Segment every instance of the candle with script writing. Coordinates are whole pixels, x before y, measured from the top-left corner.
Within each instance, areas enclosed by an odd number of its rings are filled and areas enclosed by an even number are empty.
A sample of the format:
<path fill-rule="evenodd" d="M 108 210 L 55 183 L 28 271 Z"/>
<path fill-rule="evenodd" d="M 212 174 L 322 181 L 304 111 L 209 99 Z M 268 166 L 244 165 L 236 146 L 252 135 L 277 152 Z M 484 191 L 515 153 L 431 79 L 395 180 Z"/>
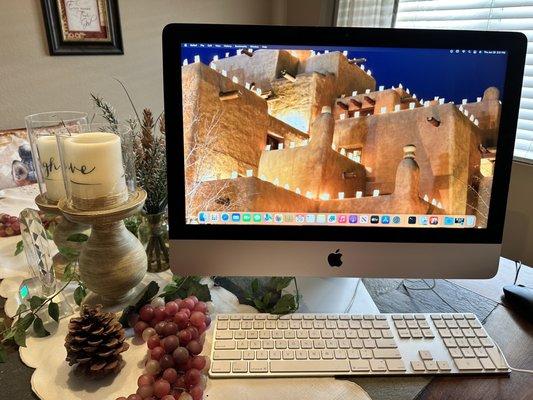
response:
<path fill-rule="evenodd" d="M 81 210 L 95 210 L 113 207 L 126 201 L 128 194 L 124 171 L 120 137 L 114 133 L 106 132 L 87 132 L 68 137 L 64 137 L 62 146 L 66 178 L 70 193 L 70 197 L 73 206 Z"/>
<path fill-rule="evenodd" d="M 65 190 L 61 168 L 59 155 L 55 135 L 47 135 L 43 136 L 39 136 L 36 141 L 37 150 L 39 155 L 39 160 L 46 190 L 45 197 L 52 202 L 57 202 L 60 198 L 65 197 Z"/>

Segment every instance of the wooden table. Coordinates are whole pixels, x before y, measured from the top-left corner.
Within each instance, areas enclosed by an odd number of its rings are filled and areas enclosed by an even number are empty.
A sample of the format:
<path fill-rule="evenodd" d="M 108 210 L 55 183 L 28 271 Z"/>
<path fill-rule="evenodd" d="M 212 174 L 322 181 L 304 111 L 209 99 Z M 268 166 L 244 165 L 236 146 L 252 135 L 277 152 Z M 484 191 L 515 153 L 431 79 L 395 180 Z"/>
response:
<path fill-rule="evenodd" d="M 365 284 L 381 312 L 454 312 L 453 306 L 460 312 L 473 312 L 477 314 L 489 334 L 501 347 L 510 365 L 516 368 L 533 369 L 533 325 L 503 304 L 501 298 L 503 286 L 511 284 L 514 279 L 515 263 L 502 257 L 497 275 L 489 280 L 437 280 L 435 289 L 436 293 L 431 291 L 405 291 L 399 280 L 364 279 Z M 457 400 L 461 399 L 476 400 L 533 400 L 533 375 L 516 372 L 512 372 L 509 377 L 435 377 L 415 398 L 419 400 Z M 518 283 L 533 287 L 533 268 L 522 267 Z M 379 400 L 379 393 L 368 390 L 373 400 Z M 409 303 L 405 301 L 406 295 L 414 301 Z"/>

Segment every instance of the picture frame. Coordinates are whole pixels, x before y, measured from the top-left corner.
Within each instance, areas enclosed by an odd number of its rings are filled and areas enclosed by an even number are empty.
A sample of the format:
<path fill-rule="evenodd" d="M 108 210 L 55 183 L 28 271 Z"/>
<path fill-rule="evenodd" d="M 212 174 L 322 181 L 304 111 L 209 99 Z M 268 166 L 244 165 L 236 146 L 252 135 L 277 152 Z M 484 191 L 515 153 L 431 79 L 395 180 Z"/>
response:
<path fill-rule="evenodd" d="M 41 0 L 49 50 L 50 55 L 120 55 L 124 54 L 119 13 L 118 0 Z"/>

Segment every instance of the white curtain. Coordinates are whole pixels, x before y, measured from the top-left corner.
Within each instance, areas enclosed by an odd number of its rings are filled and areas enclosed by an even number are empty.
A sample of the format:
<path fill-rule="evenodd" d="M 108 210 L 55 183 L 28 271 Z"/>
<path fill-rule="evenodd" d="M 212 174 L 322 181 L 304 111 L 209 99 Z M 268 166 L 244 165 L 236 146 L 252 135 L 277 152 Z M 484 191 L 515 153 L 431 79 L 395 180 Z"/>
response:
<path fill-rule="evenodd" d="M 395 0 L 339 0 L 336 25 L 346 27 L 382 27 L 387 28 L 391 27 L 393 23 L 393 19 Z"/>
<path fill-rule="evenodd" d="M 532 162 L 533 158 L 533 0 L 399 0 L 395 26 L 401 28 L 459 29 L 517 31 L 523 32 L 529 39 L 525 70 L 515 148 L 515 159 Z"/>

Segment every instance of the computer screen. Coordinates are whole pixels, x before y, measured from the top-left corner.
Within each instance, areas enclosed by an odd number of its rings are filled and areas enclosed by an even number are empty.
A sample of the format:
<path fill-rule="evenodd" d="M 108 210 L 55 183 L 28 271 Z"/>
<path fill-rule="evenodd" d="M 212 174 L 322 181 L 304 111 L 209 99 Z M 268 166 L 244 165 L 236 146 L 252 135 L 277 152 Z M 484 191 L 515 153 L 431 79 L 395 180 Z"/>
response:
<path fill-rule="evenodd" d="M 186 224 L 334 226 L 354 229 L 367 227 L 438 228 L 487 228 L 497 143 L 499 128 L 507 60 L 507 52 L 477 48 L 414 48 L 360 47 L 234 43 L 181 43 L 181 74 L 183 117 Z"/>

